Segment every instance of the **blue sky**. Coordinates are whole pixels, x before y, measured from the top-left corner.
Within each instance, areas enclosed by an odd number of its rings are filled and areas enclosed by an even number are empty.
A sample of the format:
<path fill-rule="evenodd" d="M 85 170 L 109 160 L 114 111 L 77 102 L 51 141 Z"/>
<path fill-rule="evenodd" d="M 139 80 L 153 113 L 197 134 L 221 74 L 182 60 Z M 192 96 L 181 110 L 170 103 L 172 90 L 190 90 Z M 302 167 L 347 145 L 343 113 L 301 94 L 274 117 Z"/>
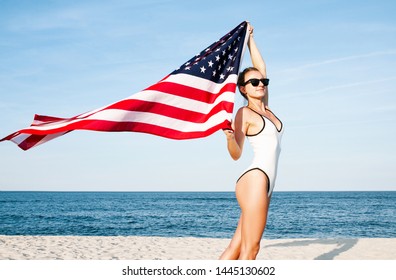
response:
<path fill-rule="evenodd" d="M 149 1 L 0 1 L 0 137 L 30 125 L 35 113 L 64 117 L 70 117 L 127 97 L 155 83 L 244 20 L 249 20 L 255 28 L 256 41 L 267 63 L 270 86 L 270 106 L 285 125 L 276 191 L 381 190 L 396 190 L 396 69 L 396 3 L 390 0 L 370 1 L 313 0 L 295 1 Z M 76 131 L 26 152 L 9 142 L 0 142 L 0 190 L 169 191 L 233 191 L 236 179 L 250 163 L 252 154 L 247 144 L 244 157 L 235 163 L 227 154 L 225 137 L 221 131 L 203 139 L 178 141 L 137 133 L 107 133 Z M 244 105 L 242 98 L 237 94 L 236 108 Z M 246 52 L 243 67 L 250 65 L 250 58 Z"/>

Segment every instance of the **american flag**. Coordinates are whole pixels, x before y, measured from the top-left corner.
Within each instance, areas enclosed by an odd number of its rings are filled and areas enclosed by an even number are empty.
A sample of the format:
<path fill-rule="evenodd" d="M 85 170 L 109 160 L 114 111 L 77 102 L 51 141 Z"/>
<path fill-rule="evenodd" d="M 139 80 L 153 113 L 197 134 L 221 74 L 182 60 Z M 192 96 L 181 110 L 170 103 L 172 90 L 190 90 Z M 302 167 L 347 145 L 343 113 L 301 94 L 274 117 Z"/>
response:
<path fill-rule="evenodd" d="M 238 72 L 248 37 L 247 30 L 247 22 L 243 22 L 230 32 L 182 65 L 157 83 L 127 98 L 104 107 L 81 114 L 71 118 L 63 118 L 35 115 L 34 120 L 30 127 L 23 129 L 11 134 L 0 141 L 9 140 L 15 143 L 23 150 L 27 150 L 74 130 L 87 130 L 113 132 L 123 131 L 140 132 L 152 134 L 172 139 L 190 139 L 208 136 L 220 129 L 230 128 L 230 123 L 232 116 L 236 86 Z"/>

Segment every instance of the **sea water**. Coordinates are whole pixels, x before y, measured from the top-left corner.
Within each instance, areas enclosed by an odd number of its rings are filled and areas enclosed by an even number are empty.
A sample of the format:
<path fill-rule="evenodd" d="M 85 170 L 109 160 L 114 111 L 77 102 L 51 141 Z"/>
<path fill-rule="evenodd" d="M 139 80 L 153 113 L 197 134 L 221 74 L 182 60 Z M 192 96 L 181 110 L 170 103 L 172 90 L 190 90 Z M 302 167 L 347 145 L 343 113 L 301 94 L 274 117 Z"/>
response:
<path fill-rule="evenodd" d="M 143 236 L 231 238 L 236 227 L 240 214 L 240 209 L 233 192 L 0 192 L 0 235 L 65 235 L 88 236 Z M 272 239 L 287 238 L 396 238 L 396 192 L 274 192 L 271 203 L 264 238 Z"/>

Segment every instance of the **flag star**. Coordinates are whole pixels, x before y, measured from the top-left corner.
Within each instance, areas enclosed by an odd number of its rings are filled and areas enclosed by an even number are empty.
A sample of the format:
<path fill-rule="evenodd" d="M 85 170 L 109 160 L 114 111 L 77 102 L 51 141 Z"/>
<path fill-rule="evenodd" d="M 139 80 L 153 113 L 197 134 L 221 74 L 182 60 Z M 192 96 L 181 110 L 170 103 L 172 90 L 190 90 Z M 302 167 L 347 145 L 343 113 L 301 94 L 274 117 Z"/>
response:
<path fill-rule="evenodd" d="M 226 55 L 226 51 L 224 50 L 223 49 L 222 55 L 225 56 Z"/>
<path fill-rule="evenodd" d="M 229 45 L 228 50 L 231 50 L 231 45 Z"/>
<path fill-rule="evenodd" d="M 235 67 L 231 67 L 231 66 L 227 68 L 228 73 L 229 72 L 233 71 L 233 68 Z"/>
<path fill-rule="evenodd" d="M 221 64 L 219 64 L 218 69 L 219 70 L 221 70 Z"/>
<path fill-rule="evenodd" d="M 220 76 L 220 79 L 224 79 L 225 77 L 224 73 L 223 75 L 222 73 Z"/>
<path fill-rule="evenodd" d="M 218 61 L 220 60 L 220 56 L 218 55 L 215 57 L 217 62 Z"/>
<path fill-rule="evenodd" d="M 222 49 L 218 48 L 214 51 L 217 52 L 218 52 Z"/>
<path fill-rule="evenodd" d="M 228 55 L 228 59 L 232 60 L 231 59 L 234 57 L 232 55 Z"/>
<path fill-rule="evenodd" d="M 215 69 L 212 73 L 214 74 L 211 76 L 215 76 L 216 75 L 216 71 Z"/>
<path fill-rule="evenodd" d="M 201 68 L 200 66 L 201 72 L 201 73 L 205 73 L 206 69 L 203 65 Z"/>
<path fill-rule="evenodd" d="M 184 65 L 187 66 L 191 63 L 189 62 L 188 62 Z"/>
<path fill-rule="evenodd" d="M 210 67 L 213 67 L 214 62 L 213 64 L 212 60 L 211 59 L 208 63 L 209 68 Z"/>
<path fill-rule="evenodd" d="M 190 70 L 192 68 L 189 66 L 184 68 L 186 69 L 184 70 Z"/>
<path fill-rule="evenodd" d="M 235 54 L 237 52 L 239 48 L 238 47 L 234 49 Z"/>

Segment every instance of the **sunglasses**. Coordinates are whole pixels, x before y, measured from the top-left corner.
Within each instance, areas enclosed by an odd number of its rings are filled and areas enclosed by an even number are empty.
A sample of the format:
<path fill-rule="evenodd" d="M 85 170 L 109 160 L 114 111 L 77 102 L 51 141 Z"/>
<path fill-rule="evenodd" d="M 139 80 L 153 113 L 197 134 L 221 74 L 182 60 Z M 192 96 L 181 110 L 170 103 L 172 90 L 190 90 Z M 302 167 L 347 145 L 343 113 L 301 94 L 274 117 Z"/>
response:
<path fill-rule="evenodd" d="M 257 87 L 261 81 L 264 86 L 268 86 L 269 84 L 269 79 L 263 79 L 265 78 L 261 79 L 253 78 L 251 79 L 250 79 L 243 84 L 244 86 L 248 84 L 249 83 L 251 83 L 252 86 Z"/>

